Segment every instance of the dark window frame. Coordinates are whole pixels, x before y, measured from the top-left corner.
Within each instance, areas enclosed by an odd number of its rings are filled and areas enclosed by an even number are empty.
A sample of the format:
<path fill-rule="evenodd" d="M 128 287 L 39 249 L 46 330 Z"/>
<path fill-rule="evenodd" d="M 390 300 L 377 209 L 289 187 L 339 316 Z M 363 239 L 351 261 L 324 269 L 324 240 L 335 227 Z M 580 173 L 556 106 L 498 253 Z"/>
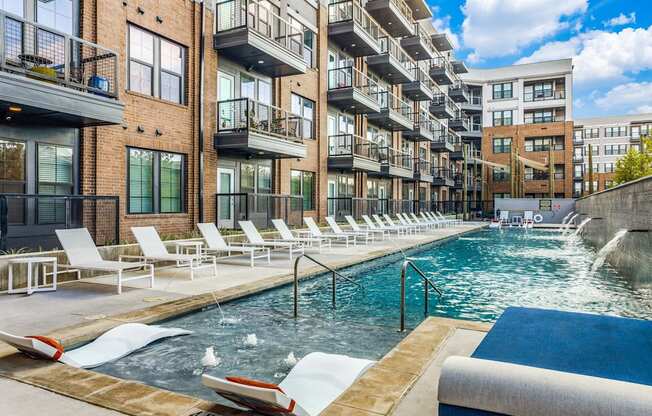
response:
<path fill-rule="evenodd" d="M 492 149 L 494 154 L 507 153 L 511 153 L 512 147 L 513 138 L 509 137 L 502 137 L 498 138 L 493 138 L 492 143 Z M 499 145 L 497 145 L 497 141 L 501 141 Z M 509 143 L 506 142 L 509 141 Z"/>

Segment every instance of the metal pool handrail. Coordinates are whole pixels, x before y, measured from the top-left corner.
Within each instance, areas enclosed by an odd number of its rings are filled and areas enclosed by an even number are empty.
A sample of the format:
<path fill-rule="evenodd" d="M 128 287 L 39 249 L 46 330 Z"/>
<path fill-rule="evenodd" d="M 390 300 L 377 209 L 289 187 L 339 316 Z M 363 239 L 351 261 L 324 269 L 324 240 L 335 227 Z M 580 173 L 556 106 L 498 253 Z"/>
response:
<path fill-rule="evenodd" d="M 438 294 L 441 298 L 442 293 L 424 273 L 410 261 L 406 259 L 403 263 L 401 271 L 401 292 L 400 315 L 400 330 L 402 333 L 405 329 L 405 311 L 406 305 L 405 296 L 406 278 L 408 265 L 420 275 L 424 282 L 424 316 L 427 316 L 428 312 L 428 286 L 432 287 Z"/>
<path fill-rule="evenodd" d="M 332 306 L 334 310 L 336 307 L 336 278 L 339 277 L 362 288 L 364 287 L 348 277 L 343 275 L 332 268 L 323 264 L 319 261 L 308 255 L 302 254 L 295 260 L 294 269 L 294 318 L 298 318 L 298 300 L 299 296 L 298 273 L 298 269 L 299 261 L 304 257 L 310 260 L 316 264 L 326 269 L 331 272 L 332 278 Z"/>

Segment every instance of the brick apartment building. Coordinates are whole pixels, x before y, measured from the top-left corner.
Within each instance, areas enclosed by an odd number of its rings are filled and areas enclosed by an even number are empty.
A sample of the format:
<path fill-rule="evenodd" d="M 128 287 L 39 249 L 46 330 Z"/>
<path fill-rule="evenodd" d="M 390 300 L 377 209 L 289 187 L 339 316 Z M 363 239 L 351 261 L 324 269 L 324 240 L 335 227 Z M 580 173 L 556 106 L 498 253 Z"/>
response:
<path fill-rule="evenodd" d="M 485 198 L 489 199 L 505 197 L 548 197 L 550 193 L 549 170 L 540 170 L 543 165 L 548 165 L 551 143 L 554 168 L 553 194 L 557 197 L 571 197 L 573 193 L 573 131 L 572 98 L 572 63 L 570 59 L 489 69 L 474 69 L 462 76 L 471 91 L 472 101 L 468 104 L 472 127 L 467 136 L 477 144 L 481 138 L 480 147 L 484 159 L 499 166 L 484 167 Z M 513 184 L 510 170 L 502 167 L 515 168 L 520 164 L 520 184 Z M 521 157 L 516 164 L 512 163 L 515 154 Z"/>
<path fill-rule="evenodd" d="M 458 76 L 467 68 L 453 57 L 451 42 L 432 28 L 430 7 L 422 0 L 318 3 L 312 0 L 249 1 L 235 0 L 201 2 L 188 0 L 134 1 L 66 0 L 8 0 L 0 3 L 0 109 L 2 113 L 0 227 L 4 248 L 52 244 L 54 228 L 88 226 L 98 243 L 131 239 L 130 226 L 155 225 L 164 236 L 191 232 L 198 221 L 215 222 L 221 227 L 233 228 L 239 219 L 250 218 L 266 228 L 271 217 L 281 217 L 298 226 L 302 215 L 316 216 L 390 212 L 430 207 L 434 201 L 460 200 L 460 161 L 449 154 L 460 150 L 460 133 L 468 130 L 469 121 L 459 105 L 468 101 L 468 92 Z"/>

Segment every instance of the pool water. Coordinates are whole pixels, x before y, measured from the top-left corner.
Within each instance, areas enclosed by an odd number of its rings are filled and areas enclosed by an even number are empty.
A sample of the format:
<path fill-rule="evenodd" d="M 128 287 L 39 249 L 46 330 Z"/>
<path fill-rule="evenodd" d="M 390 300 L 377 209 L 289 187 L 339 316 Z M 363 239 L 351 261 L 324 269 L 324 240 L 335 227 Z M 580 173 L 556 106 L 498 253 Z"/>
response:
<path fill-rule="evenodd" d="M 577 238 L 563 236 L 557 232 L 513 230 L 483 230 L 440 244 L 435 244 L 348 268 L 342 272 L 362 284 L 363 288 L 339 280 L 336 311 L 331 308 L 330 277 L 325 276 L 302 283 L 298 320 L 292 318 L 292 286 L 286 286 L 167 321 L 165 325 L 184 328 L 194 331 L 193 335 L 164 340 L 113 363 L 98 367 L 98 371 L 126 379 L 138 380 L 157 387 L 214 400 L 216 396 L 201 385 L 201 372 L 219 376 L 236 375 L 279 383 L 292 366 L 286 359 L 291 352 L 298 358 L 314 351 L 340 353 L 362 358 L 379 359 L 395 346 L 406 334 L 399 333 L 400 269 L 405 255 L 430 277 L 445 294 L 440 298 L 431 294 L 429 315 L 492 322 L 509 306 L 532 306 L 652 319 L 652 291 L 633 287 L 606 264 L 594 274 L 589 272 L 596 253 Z M 407 323 L 412 329 L 424 319 L 423 285 L 414 272 L 407 280 Z M 220 360 L 219 366 L 203 369 L 200 362 L 206 348 L 212 346 Z"/>

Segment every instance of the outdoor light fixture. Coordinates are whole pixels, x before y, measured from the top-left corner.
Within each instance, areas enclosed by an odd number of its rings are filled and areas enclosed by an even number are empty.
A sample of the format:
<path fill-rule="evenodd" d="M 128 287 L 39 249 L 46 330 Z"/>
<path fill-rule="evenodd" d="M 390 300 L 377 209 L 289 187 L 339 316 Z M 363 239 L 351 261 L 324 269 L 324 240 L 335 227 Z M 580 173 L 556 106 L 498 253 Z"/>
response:
<path fill-rule="evenodd" d="M 137 8 L 137 12 L 142 15 L 146 14 L 145 13 L 145 10 L 141 7 L 140 6 Z"/>
<path fill-rule="evenodd" d="M 155 131 L 155 135 L 158 136 L 162 136 L 163 134 L 163 132 L 159 129 L 157 128 Z"/>
<path fill-rule="evenodd" d="M 264 60 L 258 60 L 258 64 L 264 64 Z"/>
<path fill-rule="evenodd" d="M 18 113 L 22 111 L 22 108 L 20 106 L 14 105 L 10 105 L 8 108 L 9 111 L 11 112 Z"/>
<path fill-rule="evenodd" d="M 162 17 L 158 16 L 156 16 L 156 19 L 157 23 L 161 24 L 162 22 L 163 24 L 163 20 Z"/>
<path fill-rule="evenodd" d="M 137 128 L 138 133 L 144 133 L 145 130 L 140 124 Z"/>

